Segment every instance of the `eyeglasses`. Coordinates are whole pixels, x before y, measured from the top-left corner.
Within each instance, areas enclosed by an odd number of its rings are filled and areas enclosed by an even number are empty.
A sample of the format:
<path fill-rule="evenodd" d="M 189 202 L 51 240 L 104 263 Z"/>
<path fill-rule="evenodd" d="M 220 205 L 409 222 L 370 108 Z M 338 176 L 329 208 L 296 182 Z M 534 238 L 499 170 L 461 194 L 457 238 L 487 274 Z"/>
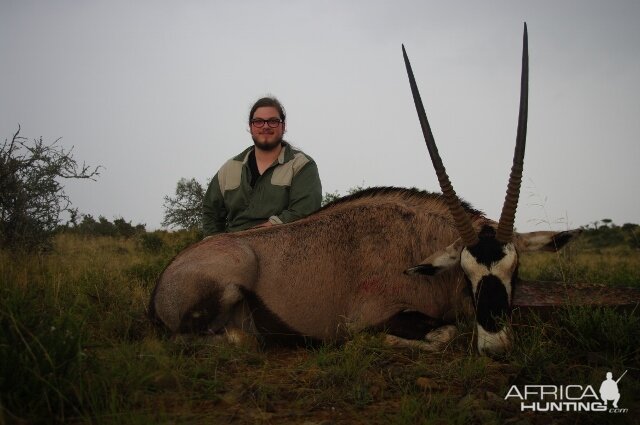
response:
<path fill-rule="evenodd" d="M 273 118 L 274 119 L 263 120 L 265 119 L 251 119 L 250 123 L 257 128 L 261 128 L 267 123 L 270 128 L 276 128 L 283 122 L 282 120 Z"/>

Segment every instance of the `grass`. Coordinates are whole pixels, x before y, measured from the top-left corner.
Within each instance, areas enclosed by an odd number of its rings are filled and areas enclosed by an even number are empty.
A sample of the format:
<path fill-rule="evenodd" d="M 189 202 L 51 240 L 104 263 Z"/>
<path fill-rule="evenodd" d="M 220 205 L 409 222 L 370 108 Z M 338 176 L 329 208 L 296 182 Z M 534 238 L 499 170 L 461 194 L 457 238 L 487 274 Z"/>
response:
<path fill-rule="evenodd" d="M 294 349 L 273 347 L 260 351 L 214 343 L 204 337 L 187 342 L 171 339 L 148 322 L 145 313 L 153 282 L 166 263 L 193 238 L 189 235 L 156 233 L 136 239 L 58 235 L 53 253 L 46 256 L 16 256 L 0 251 L 0 424 L 19 423 L 264 423 L 273 424 L 324 423 L 437 424 L 462 423 L 548 423 L 551 416 L 556 423 L 632 423 L 640 409 L 640 311 L 620 311 L 600 308 L 568 307 L 555 311 L 549 319 L 531 315 L 516 320 L 514 350 L 503 358 L 480 357 L 472 350 L 472 329 L 468 324 L 456 341 L 441 354 L 392 349 L 383 344 L 380 335 L 358 334 L 348 344 Z M 629 415 L 582 414 L 545 416 L 520 413 L 517 403 L 503 399 L 510 385 L 545 384 L 590 384 L 597 387 L 608 370 L 617 376 L 625 370 L 630 370 L 620 384 L 621 406 L 631 409 Z M 525 256 L 520 270 L 524 278 L 639 285 L 640 254 L 614 247 L 596 251 L 578 246 L 566 253 Z"/>
<path fill-rule="evenodd" d="M 520 275 L 523 279 L 536 280 L 561 281 L 574 283 L 585 282 L 601 283 L 615 286 L 640 287 L 640 250 L 622 246 L 606 248 L 594 248 L 582 243 L 579 239 L 558 253 L 528 253 L 521 258 Z"/>

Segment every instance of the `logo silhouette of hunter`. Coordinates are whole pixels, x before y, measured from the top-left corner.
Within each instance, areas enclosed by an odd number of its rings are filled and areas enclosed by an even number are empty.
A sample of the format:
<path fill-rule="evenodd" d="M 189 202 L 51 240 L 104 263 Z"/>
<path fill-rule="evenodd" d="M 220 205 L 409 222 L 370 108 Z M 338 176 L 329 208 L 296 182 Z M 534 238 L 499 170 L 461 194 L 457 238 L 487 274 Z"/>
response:
<path fill-rule="evenodd" d="M 613 380 L 613 376 L 612 372 L 607 372 L 606 376 L 606 380 L 603 381 L 600 387 L 599 391 L 601 398 L 606 404 L 610 401 L 613 401 L 613 407 L 618 408 L 617 404 L 620 398 L 620 394 L 618 388 L 618 383 L 626 373 L 626 369 L 625 372 L 615 381 Z"/>

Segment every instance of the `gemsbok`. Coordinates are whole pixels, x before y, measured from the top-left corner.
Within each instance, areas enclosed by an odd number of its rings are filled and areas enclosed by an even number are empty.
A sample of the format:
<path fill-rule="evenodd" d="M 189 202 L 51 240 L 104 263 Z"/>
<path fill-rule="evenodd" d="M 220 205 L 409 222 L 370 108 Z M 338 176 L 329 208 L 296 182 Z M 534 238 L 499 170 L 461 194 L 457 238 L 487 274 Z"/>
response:
<path fill-rule="evenodd" d="M 442 190 L 442 194 L 395 188 L 371 188 L 335 201 L 310 216 L 290 224 L 217 235 L 190 246 L 176 256 L 158 278 L 150 303 L 149 315 L 174 333 L 218 333 L 234 338 L 248 334 L 283 341 L 302 338 L 321 341 L 340 341 L 361 330 L 372 329 L 386 332 L 390 344 L 413 346 L 427 350 L 439 350 L 455 333 L 454 323 L 461 316 L 475 321 L 477 328 L 477 349 L 482 354 L 500 353 L 509 348 L 512 340 L 508 324 L 514 295 L 517 291 L 517 273 L 520 253 L 533 250 L 558 250 L 579 231 L 515 233 L 513 227 L 522 174 L 527 124 L 528 72 L 527 28 L 524 24 L 520 106 L 514 160 L 501 216 L 497 224 L 458 198 L 452 187 L 437 150 L 404 46 L 402 50 L 413 96 L 428 149 Z"/>

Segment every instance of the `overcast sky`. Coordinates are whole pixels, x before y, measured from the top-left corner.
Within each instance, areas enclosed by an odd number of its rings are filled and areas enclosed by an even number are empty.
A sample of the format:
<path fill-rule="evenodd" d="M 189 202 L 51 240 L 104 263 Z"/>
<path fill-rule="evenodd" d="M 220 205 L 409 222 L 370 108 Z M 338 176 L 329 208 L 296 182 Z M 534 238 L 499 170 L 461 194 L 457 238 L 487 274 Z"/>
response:
<path fill-rule="evenodd" d="M 194 177 L 204 185 L 225 161 L 251 144 L 246 117 L 254 100 L 269 93 L 281 99 L 288 113 L 286 138 L 317 161 L 325 193 L 357 186 L 403 186 L 440 191 L 421 134 L 402 59 L 401 44 L 406 46 L 442 158 L 458 194 L 491 217 L 498 218 L 504 197 L 516 133 L 523 21 L 528 23 L 530 60 L 529 126 L 522 192 L 515 226 L 520 230 L 567 229 L 608 217 L 618 224 L 640 222 L 639 172 L 640 143 L 640 2 L 634 1 L 271 1 L 56 1 L 0 0 L 0 137 L 7 140 L 21 124 L 23 137 L 60 141 L 81 161 L 105 167 L 97 181 L 69 182 L 67 190 L 79 212 L 146 223 L 149 229 L 161 227 L 163 196 L 173 194 L 178 179 Z"/>

